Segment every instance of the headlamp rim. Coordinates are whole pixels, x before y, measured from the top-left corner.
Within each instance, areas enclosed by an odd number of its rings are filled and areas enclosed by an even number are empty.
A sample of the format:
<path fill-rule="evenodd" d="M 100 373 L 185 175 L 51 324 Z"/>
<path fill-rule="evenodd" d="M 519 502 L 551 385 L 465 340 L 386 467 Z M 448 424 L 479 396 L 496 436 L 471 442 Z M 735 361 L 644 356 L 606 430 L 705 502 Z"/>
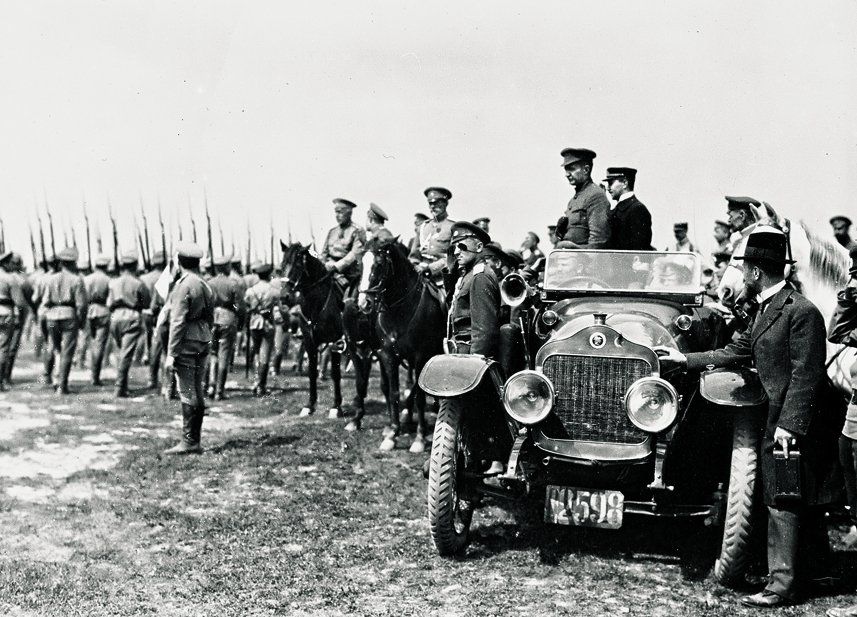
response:
<path fill-rule="evenodd" d="M 660 433 L 666 430 L 672 426 L 678 417 L 679 405 L 679 396 L 674 386 L 668 381 L 660 377 L 652 375 L 643 377 L 637 380 L 630 385 L 627 390 L 624 399 L 624 405 L 626 414 L 630 421 L 639 429 L 652 434 Z M 641 387 L 648 384 L 653 384 L 662 387 L 670 397 L 673 404 L 674 411 L 669 422 L 656 425 L 658 427 L 655 431 L 650 427 L 643 426 L 635 417 L 631 412 L 630 403 L 631 396 Z"/>
<path fill-rule="evenodd" d="M 554 409 L 556 398 L 556 392 L 552 382 L 541 371 L 529 369 L 525 369 L 515 373 L 507 379 L 503 387 L 503 405 L 506 413 L 516 421 L 526 425 L 535 425 L 547 418 Z M 546 411 L 533 418 L 524 418 L 512 409 L 508 399 L 509 387 L 515 380 L 530 376 L 534 376 L 546 384 L 549 392 L 549 405 L 546 406 Z"/>

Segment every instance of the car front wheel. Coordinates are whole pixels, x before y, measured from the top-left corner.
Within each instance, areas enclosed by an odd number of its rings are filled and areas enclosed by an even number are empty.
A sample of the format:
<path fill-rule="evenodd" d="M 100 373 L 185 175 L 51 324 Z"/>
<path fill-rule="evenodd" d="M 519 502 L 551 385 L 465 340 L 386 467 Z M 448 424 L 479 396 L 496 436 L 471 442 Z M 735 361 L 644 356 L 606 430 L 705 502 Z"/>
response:
<path fill-rule="evenodd" d="M 463 550 L 467 544 L 470 525 L 472 519 L 475 495 L 469 492 L 465 478 L 465 469 L 473 465 L 472 454 L 463 417 L 465 404 L 459 399 L 442 399 L 436 421 L 430 460 L 427 495 L 429 520 L 432 538 L 440 555 L 447 556 L 453 555 Z"/>
<path fill-rule="evenodd" d="M 753 526 L 754 503 L 759 454 L 759 430 L 750 413 L 738 413 L 734 414 L 731 466 L 723 534 L 720 555 L 715 563 L 714 572 L 716 580 L 722 584 L 731 584 L 745 572 L 751 552 L 751 538 Z"/>

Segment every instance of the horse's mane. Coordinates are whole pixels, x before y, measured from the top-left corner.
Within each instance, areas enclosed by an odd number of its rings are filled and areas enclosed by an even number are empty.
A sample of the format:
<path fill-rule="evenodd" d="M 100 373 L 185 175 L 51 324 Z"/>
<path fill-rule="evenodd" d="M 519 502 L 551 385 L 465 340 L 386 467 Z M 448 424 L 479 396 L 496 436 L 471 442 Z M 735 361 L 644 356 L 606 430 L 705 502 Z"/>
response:
<path fill-rule="evenodd" d="M 847 253 L 839 243 L 818 235 L 811 231 L 805 223 L 801 222 L 801 226 L 809 242 L 810 248 L 810 267 L 816 277 L 827 280 L 833 287 L 842 287 L 847 283 L 849 276 L 850 260 Z"/>

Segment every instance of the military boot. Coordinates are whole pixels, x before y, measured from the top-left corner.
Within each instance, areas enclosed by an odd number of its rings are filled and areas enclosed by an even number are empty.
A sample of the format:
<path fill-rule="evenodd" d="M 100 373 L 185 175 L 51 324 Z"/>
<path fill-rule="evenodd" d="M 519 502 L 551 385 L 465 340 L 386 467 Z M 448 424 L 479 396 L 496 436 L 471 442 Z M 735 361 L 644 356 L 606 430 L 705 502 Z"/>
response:
<path fill-rule="evenodd" d="M 197 426 L 201 426 L 201 414 L 197 423 L 197 409 L 188 404 L 181 403 L 183 423 L 182 428 L 182 441 L 175 446 L 164 451 L 163 454 L 169 455 L 182 454 L 200 453 L 201 449 L 199 443 L 199 431 Z"/>
<path fill-rule="evenodd" d="M 198 407 L 196 407 L 191 426 L 192 430 L 192 436 L 200 452 L 202 451 L 201 444 L 201 428 L 203 421 L 203 419 L 206 414 L 204 403 L 200 403 Z"/>
<path fill-rule="evenodd" d="M 257 378 L 253 388 L 253 392 L 254 396 L 263 396 L 267 394 L 267 389 L 266 385 L 267 383 L 268 369 L 267 365 L 260 365 L 257 370 Z"/>

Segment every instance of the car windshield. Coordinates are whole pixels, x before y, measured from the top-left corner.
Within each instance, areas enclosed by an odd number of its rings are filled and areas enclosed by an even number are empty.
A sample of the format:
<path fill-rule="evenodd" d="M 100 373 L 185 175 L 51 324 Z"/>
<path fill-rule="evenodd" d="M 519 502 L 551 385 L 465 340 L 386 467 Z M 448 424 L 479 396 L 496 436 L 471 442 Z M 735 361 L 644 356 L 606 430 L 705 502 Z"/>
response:
<path fill-rule="evenodd" d="M 701 267 L 699 254 L 680 252 L 581 250 L 554 250 L 548 256 L 545 270 L 544 289 L 548 291 L 584 291 L 599 290 L 694 294 L 701 290 Z"/>

